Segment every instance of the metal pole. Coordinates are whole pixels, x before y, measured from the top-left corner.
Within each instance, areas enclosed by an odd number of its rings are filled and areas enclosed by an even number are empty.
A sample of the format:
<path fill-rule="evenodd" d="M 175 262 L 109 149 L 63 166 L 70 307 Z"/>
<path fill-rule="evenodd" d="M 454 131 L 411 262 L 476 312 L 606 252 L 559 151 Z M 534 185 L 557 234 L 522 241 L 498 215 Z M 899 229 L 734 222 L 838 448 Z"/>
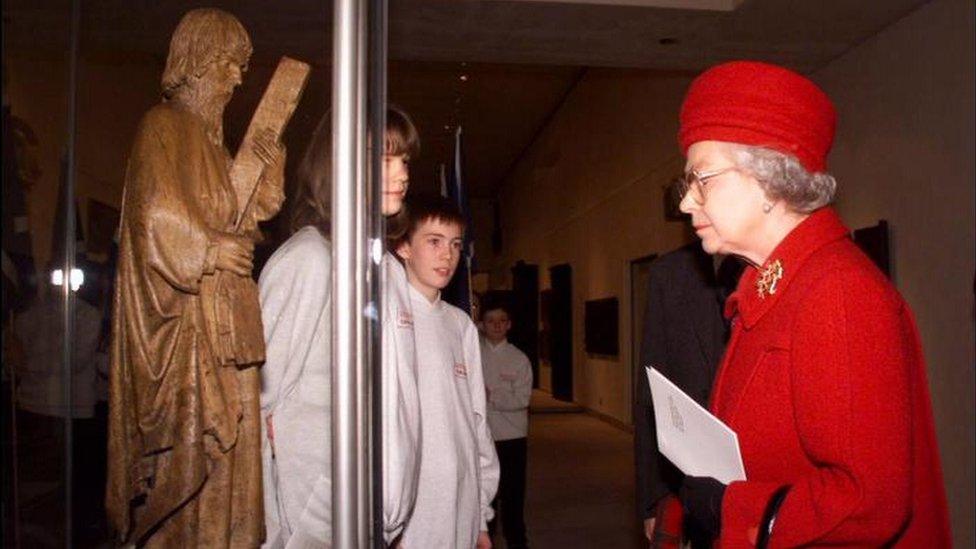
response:
<path fill-rule="evenodd" d="M 366 9 L 364 4 L 355 0 L 336 0 L 334 4 L 333 85 L 333 196 L 332 208 L 333 270 L 332 351 L 333 447 L 332 451 L 333 545 L 336 549 L 357 549 L 369 543 L 368 433 L 365 412 L 368 408 L 368 374 L 365 360 L 363 319 L 366 266 L 362 253 L 364 204 L 365 146 L 364 70 L 365 58 L 364 38 Z"/>
<path fill-rule="evenodd" d="M 67 146 L 67 156 L 64 198 L 66 202 L 64 210 L 65 224 L 62 286 L 63 310 L 62 390 L 65 413 L 64 428 L 64 472 L 65 526 L 64 539 L 65 547 L 70 549 L 73 545 L 73 437 L 72 410 L 74 326 L 73 327 L 74 295 L 71 286 L 72 273 L 75 265 L 76 231 L 75 193 L 76 181 L 75 173 L 76 161 L 77 103 L 80 7 L 80 0 L 72 0 L 69 70 Z"/>

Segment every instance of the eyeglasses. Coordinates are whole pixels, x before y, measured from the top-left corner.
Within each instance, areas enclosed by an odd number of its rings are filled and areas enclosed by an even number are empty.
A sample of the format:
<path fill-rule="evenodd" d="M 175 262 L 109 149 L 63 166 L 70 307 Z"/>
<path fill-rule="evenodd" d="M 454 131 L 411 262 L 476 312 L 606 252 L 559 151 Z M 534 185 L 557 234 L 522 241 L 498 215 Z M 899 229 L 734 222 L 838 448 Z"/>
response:
<path fill-rule="evenodd" d="M 706 185 L 710 179 L 731 171 L 737 170 L 737 167 L 733 166 L 721 169 L 702 172 L 696 170 L 692 170 L 678 177 L 675 182 L 675 187 L 678 194 L 679 201 L 689 194 L 694 202 L 699 205 L 703 205 L 706 199 Z"/>

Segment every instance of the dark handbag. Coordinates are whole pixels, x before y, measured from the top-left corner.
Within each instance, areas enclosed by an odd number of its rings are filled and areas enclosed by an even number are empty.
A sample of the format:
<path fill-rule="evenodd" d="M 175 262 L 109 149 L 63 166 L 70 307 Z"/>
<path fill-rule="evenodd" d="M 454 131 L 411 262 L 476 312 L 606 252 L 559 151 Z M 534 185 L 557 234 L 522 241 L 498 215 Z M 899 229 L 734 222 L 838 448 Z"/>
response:
<path fill-rule="evenodd" d="M 768 502 L 763 514 L 762 521 L 760 522 L 756 545 L 757 549 L 767 549 L 769 544 L 769 540 L 776 521 L 777 514 L 791 487 L 790 485 L 786 485 L 777 489 L 773 494 Z"/>

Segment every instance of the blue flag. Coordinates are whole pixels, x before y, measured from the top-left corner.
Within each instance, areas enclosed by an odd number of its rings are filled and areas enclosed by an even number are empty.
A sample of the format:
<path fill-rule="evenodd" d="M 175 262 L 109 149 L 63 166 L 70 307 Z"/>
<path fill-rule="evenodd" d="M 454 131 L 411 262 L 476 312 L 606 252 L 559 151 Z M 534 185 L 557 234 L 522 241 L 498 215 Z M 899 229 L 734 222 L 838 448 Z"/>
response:
<path fill-rule="evenodd" d="M 473 228 L 466 188 L 463 183 L 463 145 L 462 130 L 459 125 L 455 132 L 455 146 L 453 162 L 449 170 L 445 170 L 443 164 L 441 174 L 441 194 L 455 203 L 464 218 L 466 227 L 464 233 L 464 238 L 461 258 L 457 269 L 449 285 L 442 293 L 442 299 L 471 314 L 471 275 L 474 262 L 474 247 Z"/>

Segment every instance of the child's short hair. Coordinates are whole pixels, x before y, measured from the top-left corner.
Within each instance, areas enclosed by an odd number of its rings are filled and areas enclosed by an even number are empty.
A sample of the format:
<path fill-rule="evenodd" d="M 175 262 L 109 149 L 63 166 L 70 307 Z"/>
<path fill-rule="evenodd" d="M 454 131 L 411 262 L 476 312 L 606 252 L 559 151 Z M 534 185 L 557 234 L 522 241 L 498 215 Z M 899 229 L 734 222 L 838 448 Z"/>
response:
<path fill-rule="evenodd" d="M 494 298 L 496 299 L 487 299 L 483 300 L 480 313 L 483 319 L 489 312 L 496 311 L 500 311 L 505 313 L 510 321 L 512 318 L 511 309 L 508 303 L 502 299 Z"/>
<path fill-rule="evenodd" d="M 463 232 L 466 225 L 465 221 L 458 207 L 450 200 L 439 195 L 419 194 L 408 198 L 404 206 L 405 215 L 404 220 L 405 225 L 399 235 L 391 241 L 391 248 L 395 249 L 404 243 L 408 243 L 422 223 L 433 220 L 446 224 L 458 225 Z"/>

